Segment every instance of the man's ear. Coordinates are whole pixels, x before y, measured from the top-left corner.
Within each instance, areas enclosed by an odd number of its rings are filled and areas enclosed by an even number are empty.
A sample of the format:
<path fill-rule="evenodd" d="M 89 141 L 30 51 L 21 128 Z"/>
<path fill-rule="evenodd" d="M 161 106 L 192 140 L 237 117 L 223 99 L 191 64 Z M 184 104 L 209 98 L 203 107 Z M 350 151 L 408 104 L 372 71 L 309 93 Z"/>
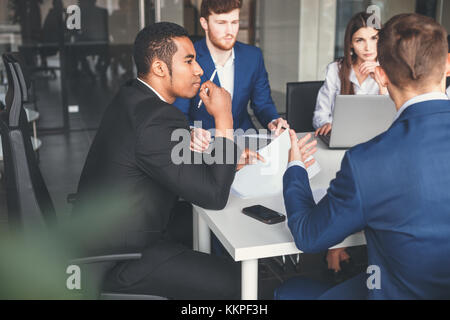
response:
<path fill-rule="evenodd" d="M 208 32 L 208 21 L 203 17 L 200 18 L 200 23 L 205 32 Z"/>
<path fill-rule="evenodd" d="M 389 79 L 385 71 L 381 66 L 377 66 L 375 70 L 377 77 L 381 80 L 381 84 L 385 87 L 387 87 L 390 83 Z"/>
<path fill-rule="evenodd" d="M 162 61 L 158 59 L 155 59 L 151 66 L 151 70 L 153 74 L 159 77 L 165 77 L 168 73 L 168 68 L 166 64 Z"/>
<path fill-rule="evenodd" d="M 449 77 L 450 77 L 450 52 L 447 57 L 446 73 L 446 76 Z"/>

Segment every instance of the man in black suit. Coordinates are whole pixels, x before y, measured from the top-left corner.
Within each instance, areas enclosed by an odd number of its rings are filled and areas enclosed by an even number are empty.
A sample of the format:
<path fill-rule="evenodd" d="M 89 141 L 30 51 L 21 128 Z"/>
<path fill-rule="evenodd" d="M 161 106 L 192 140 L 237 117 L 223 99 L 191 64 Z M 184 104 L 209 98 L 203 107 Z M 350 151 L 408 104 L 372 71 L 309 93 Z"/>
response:
<path fill-rule="evenodd" d="M 197 63 L 195 50 L 184 28 L 172 23 L 159 23 L 148 26 L 138 34 L 134 47 L 134 56 L 139 78 L 130 81 L 122 87 L 108 108 L 89 152 L 80 180 L 78 194 L 80 200 L 75 212 L 92 218 L 84 229 L 83 240 L 89 245 L 89 249 L 103 252 L 138 251 L 144 253 L 141 260 L 119 263 L 108 275 L 103 289 L 116 292 L 159 295 L 177 299 L 239 299 L 239 271 L 234 264 L 220 258 L 196 252 L 174 241 L 173 236 L 167 233 L 172 209 L 179 197 L 187 201 L 206 208 L 220 210 L 226 205 L 239 160 L 254 161 L 256 154 L 242 153 L 233 141 L 233 120 L 231 110 L 231 96 L 224 90 L 209 82 L 200 87 L 200 78 L 204 71 Z M 183 113 L 172 105 L 177 97 L 192 98 L 200 90 L 204 106 L 215 119 L 216 131 L 213 155 L 218 162 L 208 165 L 203 160 L 198 164 L 183 163 L 175 165 L 174 151 L 180 142 L 171 140 L 175 130 L 184 130 L 187 156 L 191 159 L 189 125 Z M 192 232 L 192 225 L 185 225 L 185 232 Z"/>

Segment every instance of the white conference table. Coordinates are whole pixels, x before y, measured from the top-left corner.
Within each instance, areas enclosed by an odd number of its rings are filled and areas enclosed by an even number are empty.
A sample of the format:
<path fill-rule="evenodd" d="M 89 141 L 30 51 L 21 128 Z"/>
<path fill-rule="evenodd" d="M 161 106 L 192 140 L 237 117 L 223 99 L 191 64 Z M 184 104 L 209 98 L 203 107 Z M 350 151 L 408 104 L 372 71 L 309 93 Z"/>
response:
<path fill-rule="evenodd" d="M 262 205 L 279 212 L 286 214 L 282 193 L 277 196 L 246 200 L 231 194 L 226 207 L 221 211 L 207 210 L 194 205 L 194 249 L 206 253 L 211 253 L 210 236 L 210 230 L 213 232 L 234 260 L 241 263 L 242 289 L 242 300 L 258 300 L 258 259 L 301 253 L 297 248 L 286 222 L 274 225 L 267 225 L 247 216 L 241 213 L 243 208 L 255 205 Z M 318 150 L 315 157 L 321 167 L 321 172 L 310 181 L 312 190 L 327 189 L 340 167 L 345 151 L 341 150 L 329 150 L 318 138 Z M 366 244 L 365 235 L 361 232 L 348 237 L 348 238 L 334 248 L 357 246 Z M 306 134 L 299 134 L 300 138 Z"/>

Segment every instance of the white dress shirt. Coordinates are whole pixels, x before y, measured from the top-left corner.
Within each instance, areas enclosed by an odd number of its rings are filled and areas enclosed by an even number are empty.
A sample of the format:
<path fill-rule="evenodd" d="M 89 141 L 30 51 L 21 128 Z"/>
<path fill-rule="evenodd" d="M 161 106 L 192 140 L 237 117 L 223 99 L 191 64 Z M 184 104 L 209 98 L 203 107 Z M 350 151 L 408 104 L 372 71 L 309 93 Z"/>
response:
<path fill-rule="evenodd" d="M 167 103 L 167 101 L 153 88 L 145 82 L 142 80 L 138 78 L 136 79 L 138 80 L 145 85 L 150 89 L 163 101 Z"/>
<path fill-rule="evenodd" d="M 235 68 L 235 52 L 233 47 L 231 55 L 224 65 L 225 66 L 220 66 L 214 59 L 211 55 L 213 61 L 215 65 L 221 86 L 223 88 L 229 92 L 232 99 L 234 94 Z M 278 119 L 273 119 L 272 122 Z"/>
<path fill-rule="evenodd" d="M 450 86 L 449 86 L 446 91 L 448 97 L 450 98 Z"/>
<path fill-rule="evenodd" d="M 340 94 L 341 90 L 341 82 L 339 78 L 339 62 L 335 62 L 328 65 L 327 69 L 325 82 L 319 92 L 317 99 L 316 107 L 313 120 L 313 125 L 315 129 L 319 129 L 324 125 L 328 123 L 332 123 L 332 118 L 336 96 Z M 349 79 L 354 87 L 355 95 L 379 95 L 380 89 L 376 81 L 369 75 L 364 82 L 360 85 L 357 79 L 356 74 L 352 67 Z"/>
<path fill-rule="evenodd" d="M 224 65 L 224 66 L 219 65 L 214 59 L 212 56 L 212 58 L 215 65 L 221 86 L 223 88 L 229 92 L 232 98 L 233 96 L 234 91 L 235 65 L 235 54 L 234 49 L 233 47 L 231 55 Z"/>

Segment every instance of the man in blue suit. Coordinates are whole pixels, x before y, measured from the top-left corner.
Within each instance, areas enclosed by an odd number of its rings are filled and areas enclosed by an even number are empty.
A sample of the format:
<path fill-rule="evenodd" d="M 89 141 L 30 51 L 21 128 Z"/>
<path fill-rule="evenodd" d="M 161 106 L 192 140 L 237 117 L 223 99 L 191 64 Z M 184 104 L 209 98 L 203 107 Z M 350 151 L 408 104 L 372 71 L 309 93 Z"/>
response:
<path fill-rule="evenodd" d="M 333 288 L 307 279 L 296 278 L 287 282 L 275 292 L 275 298 L 283 299 L 450 299 L 450 102 L 444 93 L 446 76 L 450 75 L 450 56 L 447 51 L 447 31 L 432 19 L 416 14 L 404 14 L 392 18 L 380 33 L 378 47 L 380 67 L 375 70 L 386 85 L 398 111 L 397 118 L 388 131 L 368 142 L 349 150 L 343 159 L 340 171 L 332 182 L 326 196 L 317 206 L 314 201 L 306 172 L 302 167 L 305 157 L 314 144 L 306 144 L 308 137 L 298 142 L 295 133 L 290 132 L 293 145 L 290 155 L 290 166 L 284 177 L 284 195 L 289 227 L 299 249 L 305 252 L 317 252 L 325 250 L 341 242 L 349 235 L 364 229 L 367 241 L 369 270 Z"/>
<path fill-rule="evenodd" d="M 254 127 L 247 109 L 249 101 L 256 116 L 261 124 L 277 134 L 281 132 L 281 127 L 288 127 L 287 122 L 280 117 L 273 102 L 267 74 L 261 50 L 257 48 L 236 41 L 239 28 L 240 9 L 242 5 L 242 0 L 203 0 L 201 7 L 201 24 L 207 36 L 194 44 L 197 54 L 197 61 L 205 72 L 202 78 L 202 83 L 209 80 L 226 89 L 232 95 L 232 109 L 234 125 L 234 129 L 241 129 L 245 131 Z M 198 127 L 201 121 L 201 128 L 193 129 L 191 147 L 197 151 L 203 151 L 208 148 L 212 136 L 207 130 L 215 128 L 214 120 L 204 107 L 198 108 L 200 101 L 199 95 L 190 100 L 179 99 L 173 104 L 185 113 L 193 127 Z"/>

